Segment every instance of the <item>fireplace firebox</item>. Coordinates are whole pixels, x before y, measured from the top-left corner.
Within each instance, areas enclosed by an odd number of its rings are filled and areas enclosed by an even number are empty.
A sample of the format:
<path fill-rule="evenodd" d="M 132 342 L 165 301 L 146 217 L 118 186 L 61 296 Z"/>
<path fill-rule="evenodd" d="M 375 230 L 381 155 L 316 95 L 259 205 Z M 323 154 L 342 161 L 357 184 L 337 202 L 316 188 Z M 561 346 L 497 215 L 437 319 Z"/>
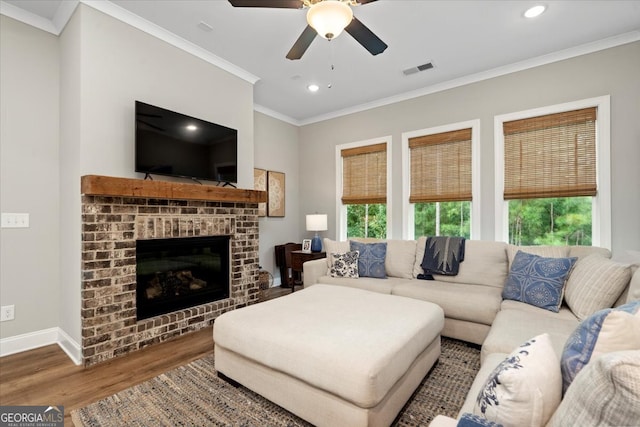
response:
<path fill-rule="evenodd" d="M 137 319 L 139 320 L 227 298 L 229 297 L 230 268 L 230 236 L 206 236 L 198 237 L 140 240 L 136 240 L 136 289 Z"/>

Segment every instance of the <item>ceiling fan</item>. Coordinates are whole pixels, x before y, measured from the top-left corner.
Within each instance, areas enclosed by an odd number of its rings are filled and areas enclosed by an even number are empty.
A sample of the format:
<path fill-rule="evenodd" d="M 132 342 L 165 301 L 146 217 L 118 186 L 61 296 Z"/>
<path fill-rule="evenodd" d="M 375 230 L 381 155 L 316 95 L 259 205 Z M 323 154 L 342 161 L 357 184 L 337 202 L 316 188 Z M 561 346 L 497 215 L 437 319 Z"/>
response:
<path fill-rule="evenodd" d="M 328 40 L 335 38 L 344 30 L 373 55 L 381 54 L 388 46 L 360 21 L 353 16 L 351 6 L 363 5 L 377 0 L 228 0 L 235 7 L 250 7 L 308 9 L 307 16 L 308 24 L 285 57 L 291 60 L 300 59 L 315 38 L 316 34 Z"/>

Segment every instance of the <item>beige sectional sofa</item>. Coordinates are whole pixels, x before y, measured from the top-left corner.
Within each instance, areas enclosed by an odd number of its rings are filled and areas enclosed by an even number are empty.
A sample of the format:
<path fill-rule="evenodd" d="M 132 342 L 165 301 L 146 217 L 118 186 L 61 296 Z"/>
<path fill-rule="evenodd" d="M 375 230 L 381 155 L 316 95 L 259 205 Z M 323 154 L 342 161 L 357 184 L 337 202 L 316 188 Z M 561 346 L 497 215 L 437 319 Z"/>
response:
<path fill-rule="evenodd" d="M 481 345 L 481 369 L 460 413 L 472 412 L 478 392 L 488 375 L 510 353 L 527 340 L 544 333 L 548 334 L 553 349 L 559 360 L 568 337 L 588 314 L 584 310 L 591 310 L 594 288 L 594 275 L 603 275 L 607 279 L 598 281 L 597 293 L 608 286 L 617 287 L 606 297 L 615 302 L 606 306 L 618 306 L 628 301 L 640 299 L 640 275 L 637 271 L 637 265 L 622 265 L 610 261 L 611 254 L 608 249 L 582 246 L 546 247 L 517 247 L 501 242 L 467 240 L 464 260 L 460 265 L 458 274 L 454 276 L 436 276 L 436 280 L 430 281 L 416 279 L 422 271 L 421 265 L 427 237 L 422 237 L 417 240 L 387 240 L 385 263 L 387 277 L 382 279 L 365 277 L 354 278 L 332 277 L 328 274 L 333 253 L 343 253 L 350 250 L 349 242 L 340 242 L 324 239 L 324 250 L 328 253 L 328 258 L 306 262 L 303 267 L 305 288 L 320 283 L 354 287 L 373 291 L 425 300 L 439 305 L 444 310 L 445 322 L 441 335 Z M 571 274 L 577 274 L 574 281 L 570 275 L 566 285 L 564 302 L 557 313 L 514 300 L 503 300 L 502 291 L 509 272 L 510 264 L 518 250 L 546 257 L 578 257 Z M 438 416 L 432 426 L 456 425 L 456 420 Z M 354 239 L 363 242 L 382 242 L 382 240 Z M 596 266 L 592 269 L 586 268 L 592 264 Z M 571 301 L 573 307 L 569 307 L 567 301 Z M 581 289 L 582 280 L 586 289 Z"/>

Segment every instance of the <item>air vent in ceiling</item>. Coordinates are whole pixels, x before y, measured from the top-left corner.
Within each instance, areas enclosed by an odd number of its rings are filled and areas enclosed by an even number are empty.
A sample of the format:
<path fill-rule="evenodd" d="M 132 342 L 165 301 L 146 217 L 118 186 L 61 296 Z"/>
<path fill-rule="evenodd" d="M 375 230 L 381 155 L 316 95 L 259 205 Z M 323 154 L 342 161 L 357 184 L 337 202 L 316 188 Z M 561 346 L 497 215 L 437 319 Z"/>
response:
<path fill-rule="evenodd" d="M 427 63 L 413 67 L 403 70 L 404 75 L 409 75 L 434 68 L 433 62 L 429 61 Z"/>

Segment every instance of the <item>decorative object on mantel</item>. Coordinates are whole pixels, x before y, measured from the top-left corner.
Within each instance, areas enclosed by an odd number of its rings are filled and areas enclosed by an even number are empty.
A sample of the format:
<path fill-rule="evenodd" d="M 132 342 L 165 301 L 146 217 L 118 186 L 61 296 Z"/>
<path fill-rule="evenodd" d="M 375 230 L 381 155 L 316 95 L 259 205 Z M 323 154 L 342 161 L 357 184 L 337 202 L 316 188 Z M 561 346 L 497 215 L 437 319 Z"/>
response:
<path fill-rule="evenodd" d="M 154 181 L 138 179 L 122 178 L 94 175 L 86 175 L 81 177 L 81 194 L 90 195 L 174 199 L 179 200 L 191 200 L 256 203 L 267 202 L 267 193 L 263 191 L 240 189 L 210 185 L 203 185 L 162 181 Z"/>
<path fill-rule="evenodd" d="M 267 179 L 268 191 L 267 216 L 272 217 L 285 217 L 285 174 L 281 172 L 269 171 L 267 172 Z"/>
<path fill-rule="evenodd" d="M 265 191 L 267 190 L 267 171 L 263 169 L 254 168 L 254 190 Z M 267 212 L 267 202 L 262 202 L 258 204 L 258 217 L 265 217 Z"/>
<path fill-rule="evenodd" d="M 306 231 L 315 231 L 315 235 L 312 240 L 311 245 L 311 252 L 322 252 L 322 243 L 317 231 L 327 231 L 327 214 L 311 214 L 306 216 Z"/>

